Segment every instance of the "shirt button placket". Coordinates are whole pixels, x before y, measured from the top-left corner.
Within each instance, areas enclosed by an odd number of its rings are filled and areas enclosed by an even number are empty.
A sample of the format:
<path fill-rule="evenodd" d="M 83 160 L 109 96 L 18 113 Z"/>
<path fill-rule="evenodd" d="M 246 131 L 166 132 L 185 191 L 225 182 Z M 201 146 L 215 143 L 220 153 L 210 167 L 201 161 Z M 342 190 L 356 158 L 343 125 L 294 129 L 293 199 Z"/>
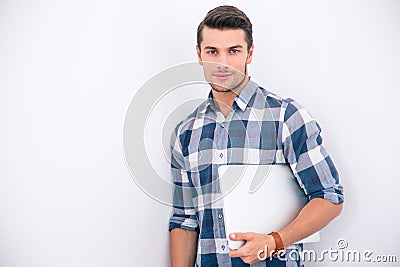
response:
<path fill-rule="evenodd" d="M 218 152 L 217 156 L 218 158 L 217 162 L 220 164 L 226 164 L 225 154 L 221 151 L 224 151 L 226 148 L 226 142 L 227 135 L 226 130 L 222 122 L 219 122 L 218 125 L 218 136 L 216 137 L 217 139 L 215 140 Z"/>

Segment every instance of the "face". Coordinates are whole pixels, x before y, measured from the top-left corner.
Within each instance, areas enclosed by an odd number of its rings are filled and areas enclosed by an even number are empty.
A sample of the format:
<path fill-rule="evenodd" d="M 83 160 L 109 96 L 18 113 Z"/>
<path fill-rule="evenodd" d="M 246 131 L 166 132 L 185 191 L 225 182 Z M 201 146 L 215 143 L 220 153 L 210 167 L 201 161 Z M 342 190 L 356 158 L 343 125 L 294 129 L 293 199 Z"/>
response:
<path fill-rule="evenodd" d="M 229 29 L 223 30 L 204 27 L 202 34 L 203 39 L 200 45 L 201 47 L 196 46 L 197 50 L 198 60 L 203 67 L 206 80 L 208 81 L 213 89 L 219 92 L 226 92 L 239 90 L 245 86 L 244 81 L 248 78 L 247 69 L 247 64 L 251 63 L 254 45 L 253 44 L 249 51 L 247 49 L 246 35 L 244 30 L 240 29 Z"/>

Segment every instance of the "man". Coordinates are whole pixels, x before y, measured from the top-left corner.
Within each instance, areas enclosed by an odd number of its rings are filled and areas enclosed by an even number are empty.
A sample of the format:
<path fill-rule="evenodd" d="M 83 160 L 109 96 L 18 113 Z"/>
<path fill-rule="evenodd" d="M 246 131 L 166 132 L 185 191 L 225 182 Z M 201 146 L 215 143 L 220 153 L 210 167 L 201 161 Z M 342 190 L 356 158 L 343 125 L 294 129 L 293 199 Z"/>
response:
<path fill-rule="evenodd" d="M 233 6 L 220 6 L 210 11 L 198 27 L 197 40 L 197 55 L 211 89 L 208 99 L 176 127 L 171 142 L 171 168 L 174 181 L 174 207 L 169 226 L 171 233 L 170 249 L 172 266 L 176 267 L 197 265 L 204 266 L 304 266 L 299 259 L 275 257 L 269 257 L 265 260 L 261 260 L 265 253 L 269 256 L 271 251 L 280 250 L 302 250 L 302 245 L 294 243 L 323 228 L 341 212 L 343 200 L 342 187 L 339 183 L 338 174 L 330 157 L 323 147 L 319 126 L 298 103 L 290 99 L 283 99 L 265 90 L 250 79 L 246 65 L 251 63 L 253 54 L 252 24 L 243 12 Z M 223 218 L 223 209 L 216 200 L 220 193 L 218 184 L 214 183 L 218 178 L 218 166 L 222 164 L 249 164 L 269 164 L 284 163 L 289 164 L 300 185 L 310 200 L 295 219 L 288 225 L 272 234 L 264 233 L 232 233 L 229 237 L 234 240 L 246 240 L 245 244 L 237 250 L 229 251 Z M 269 206 L 278 203 L 267 203 L 266 212 Z M 253 112 L 262 116 L 252 116 Z"/>

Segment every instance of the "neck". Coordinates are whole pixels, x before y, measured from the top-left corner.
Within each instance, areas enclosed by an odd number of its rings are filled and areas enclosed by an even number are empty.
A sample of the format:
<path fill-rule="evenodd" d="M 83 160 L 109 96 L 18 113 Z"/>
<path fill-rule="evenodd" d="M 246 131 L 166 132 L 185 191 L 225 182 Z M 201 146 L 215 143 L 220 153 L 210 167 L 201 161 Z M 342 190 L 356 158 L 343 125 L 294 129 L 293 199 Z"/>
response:
<path fill-rule="evenodd" d="M 235 98 L 247 84 L 249 82 L 249 78 L 250 77 L 246 76 L 244 82 L 237 88 L 234 91 L 220 92 L 213 90 L 212 89 L 212 94 L 216 107 L 227 117 L 229 114 L 232 108 L 233 103 Z"/>

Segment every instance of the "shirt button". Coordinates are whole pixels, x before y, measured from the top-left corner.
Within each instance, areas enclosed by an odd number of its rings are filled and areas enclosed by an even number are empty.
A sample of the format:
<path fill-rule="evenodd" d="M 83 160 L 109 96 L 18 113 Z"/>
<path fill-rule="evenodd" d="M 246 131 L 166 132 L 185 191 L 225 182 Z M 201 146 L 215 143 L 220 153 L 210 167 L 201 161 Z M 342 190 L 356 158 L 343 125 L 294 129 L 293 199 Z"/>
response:
<path fill-rule="evenodd" d="M 225 250 L 225 245 L 223 245 L 221 246 L 222 250 Z"/>
<path fill-rule="evenodd" d="M 219 213 L 218 216 L 219 219 L 222 219 L 223 217 L 222 213 Z"/>
<path fill-rule="evenodd" d="M 223 158 L 223 153 L 220 153 L 219 156 L 221 158 Z"/>

